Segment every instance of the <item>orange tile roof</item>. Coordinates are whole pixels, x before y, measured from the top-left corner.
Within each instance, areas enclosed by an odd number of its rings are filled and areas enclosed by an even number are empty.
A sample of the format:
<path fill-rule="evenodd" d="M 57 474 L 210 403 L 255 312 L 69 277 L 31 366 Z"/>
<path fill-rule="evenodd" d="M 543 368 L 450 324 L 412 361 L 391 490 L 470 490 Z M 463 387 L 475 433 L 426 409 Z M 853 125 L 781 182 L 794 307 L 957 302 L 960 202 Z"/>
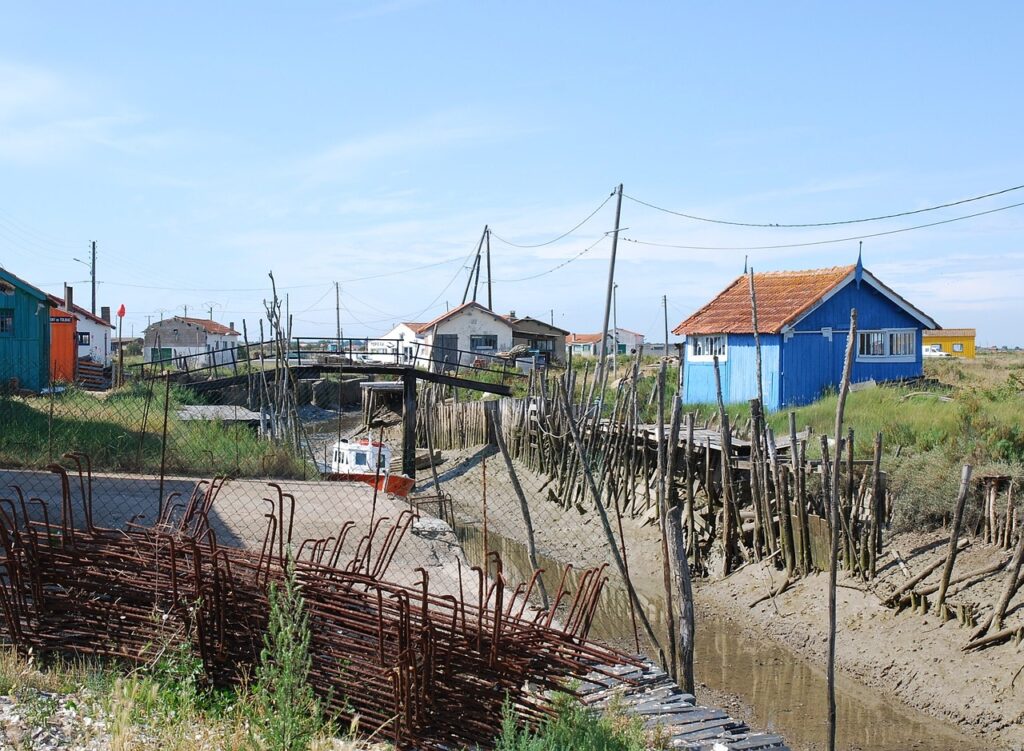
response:
<path fill-rule="evenodd" d="M 417 333 L 421 333 L 435 326 L 441 322 L 469 308 L 476 308 L 511 326 L 508 320 L 503 316 L 492 311 L 485 306 L 475 301 L 471 301 L 462 304 L 454 308 L 426 323 L 419 324 L 419 328 L 415 329 Z"/>
<path fill-rule="evenodd" d="M 198 326 L 203 329 L 208 333 L 218 335 L 238 335 L 240 333 L 229 327 L 209 319 L 207 319 L 179 316 L 175 316 L 175 319 L 194 325 Z"/>
<path fill-rule="evenodd" d="M 854 265 L 820 269 L 754 273 L 754 285 L 757 299 L 758 329 L 760 333 L 779 333 L 783 327 L 797 320 L 825 295 L 837 286 L 855 270 Z M 717 296 L 677 326 L 673 331 L 675 335 L 722 333 L 749 333 L 753 332 L 748 276 L 740 276 Z"/>
<path fill-rule="evenodd" d="M 572 344 L 574 343 L 585 344 L 598 343 L 601 339 L 601 332 L 590 334 L 571 334 L 568 340 L 568 343 Z"/>
<path fill-rule="evenodd" d="M 413 332 L 418 333 L 427 325 L 423 322 L 402 322 L 402 324 L 412 330 Z"/>

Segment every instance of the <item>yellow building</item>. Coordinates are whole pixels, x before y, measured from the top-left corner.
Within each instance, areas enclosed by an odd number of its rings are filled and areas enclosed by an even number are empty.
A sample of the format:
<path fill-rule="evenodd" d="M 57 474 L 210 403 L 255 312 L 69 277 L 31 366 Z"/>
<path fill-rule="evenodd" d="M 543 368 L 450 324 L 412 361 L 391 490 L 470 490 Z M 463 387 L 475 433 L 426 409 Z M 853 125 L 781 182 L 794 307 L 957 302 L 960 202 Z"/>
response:
<path fill-rule="evenodd" d="M 975 359 L 975 344 L 976 330 L 972 328 L 947 329 L 923 330 L 922 345 L 926 357 L 929 352 L 942 352 L 951 356 Z"/>

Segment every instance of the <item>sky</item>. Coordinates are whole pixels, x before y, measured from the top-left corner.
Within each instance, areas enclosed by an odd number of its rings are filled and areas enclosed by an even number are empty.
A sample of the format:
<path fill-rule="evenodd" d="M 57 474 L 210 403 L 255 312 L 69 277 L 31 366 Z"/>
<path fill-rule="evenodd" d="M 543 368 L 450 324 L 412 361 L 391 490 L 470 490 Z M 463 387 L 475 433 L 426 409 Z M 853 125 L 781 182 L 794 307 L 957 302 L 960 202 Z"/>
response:
<path fill-rule="evenodd" d="M 273 275 L 301 336 L 335 336 L 335 282 L 339 282 L 344 335 L 381 336 L 399 321 L 425 321 L 462 302 L 472 261 L 485 224 L 491 228 L 492 306 L 585 333 L 601 328 L 618 184 L 625 185 L 615 274 L 617 324 L 662 341 L 664 295 L 671 329 L 751 265 L 757 272 L 855 263 L 858 238 L 1024 203 L 1024 189 L 961 205 L 883 221 L 809 228 L 743 227 L 697 221 L 649 208 L 636 200 L 695 216 L 758 224 L 826 223 L 916 210 L 1024 185 L 1020 39 L 1024 5 L 1014 2 L 952 3 L 453 2 L 402 0 L 316 2 L 0 3 L 0 265 L 49 292 L 74 284 L 76 303 L 89 305 L 89 242 L 97 241 L 98 306 L 125 306 L 124 335 L 139 334 L 149 321 L 186 312 L 257 331 Z M 959 221 L 863 239 L 864 265 L 944 327 L 977 327 L 979 345 L 1024 345 L 1024 210 L 1022 206 Z M 486 267 L 476 295 L 487 301 Z"/>

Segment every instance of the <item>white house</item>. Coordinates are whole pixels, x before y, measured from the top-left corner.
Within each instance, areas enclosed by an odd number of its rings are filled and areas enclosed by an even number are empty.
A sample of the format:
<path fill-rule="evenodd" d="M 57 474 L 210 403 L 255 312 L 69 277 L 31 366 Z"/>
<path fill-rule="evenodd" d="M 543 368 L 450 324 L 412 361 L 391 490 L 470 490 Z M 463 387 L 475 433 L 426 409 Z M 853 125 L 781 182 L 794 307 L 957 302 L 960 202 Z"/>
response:
<path fill-rule="evenodd" d="M 616 352 L 621 355 L 634 353 L 638 347 L 644 344 L 645 339 L 644 335 L 622 328 L 609 329 L 608 336 L 608 352 Z M 599 356 L 601 348 L 601 332 L 590 334 L 571 334 L 567 340 L 567 344 L 574 355 Z"/>
<path fill-rule="evenodd" d="M 77 351 L 77 359 L 89 359 L 105 367 L 111 364 L 111 345 L 114 326 L 109 321 L 109 307 L 101 308 L 107 319 L 96 315 L 74 303 L 72 298 L 71 307 L 76 319 Z M 48 293 L 48 297 L 55 306 L 65 308 L 64 299 Z"/>
<path fill-rule="evenodd" d="M 426 324 L 419 322 L 404 322 L 399 324 L 379 339 L 370 339 L 367 345 L 367 352 L 370 358 L 378 362 L 397 364 L 411 364 L 421 356 L 426 357 L 430 351 L 424 348 L 425 341 L 418 331 Z"/>
<path fill-rule="evenodd" d="M 214 365 L 229 365 L 236 360 L 235 350 L 239 345 L 240 333 L 234 329 L 233 322 L 226 326 L 212 320 L 178 316 L 153 323 L 144 330 L 144 362 L 161 362 L 168 366 L 193 368 Z"/>
<path fill-rule="evenodd" d="M 430 361 L 437 367 L 473 364 L 477 359 L 489 364 L 491 355 L 511 350 L 513 343 L 513 327 L 508 319 L 476 302 L 468 302 L 450 310 L 429 322 L 423 323 L 404 322 L 393 329 L 382 339 L 394 339 L 398 342 L 371 341 L 369 348 L 372 357 L 383 362 L 393 361 L 395 348 L 400 348 L 399 356 L 409 363 L 415 357 L 419 362 Z"/>

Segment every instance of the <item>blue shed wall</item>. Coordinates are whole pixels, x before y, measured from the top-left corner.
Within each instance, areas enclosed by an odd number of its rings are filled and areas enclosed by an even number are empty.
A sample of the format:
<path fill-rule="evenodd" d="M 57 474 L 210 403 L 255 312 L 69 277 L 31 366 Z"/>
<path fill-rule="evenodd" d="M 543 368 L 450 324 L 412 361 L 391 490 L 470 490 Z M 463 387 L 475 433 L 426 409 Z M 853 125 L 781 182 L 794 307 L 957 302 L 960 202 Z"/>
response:
<path fill-rule="evenodd" d="M 757 396 L 756 372 L 756 356 L 753 335 L 729 334 L 727 338 L 727 358 L 720 362 L 723 396 L 725 403 L 735 403 L 747 401 Z M 684 366 L 683 387 L 683 403 L 715 403 L 717 399 L 713 362 L 692 362 L 687 359 Z M 761 335 L 762 376 L 765 404 L 768 409 L 777 409 L 779 405 L 779 357 L 781 336 L 777 335 Z"/>
<path fill-rule="evenodd" d="M 12 294 L 0 293 L 0 308 L 12 308 L 14 317 L 14 330 L 12 334 L 0 334 L 0 380 L 6 381 L 15 377 L 22 388 L 38 391 L 46 387 L 49 381 L 49 305 L 16 285 Z"/>
<path fill-rule="evenodd" d="M 870 380 L 882 382 L 917 377 L 922 374 L 921 332 L 924 325 L 865 282 L 859 287 L 852 281 L 797 324 L 792 334 L 785 337 L 782 346 L 782 406 L 794 406 L 814 402 L 826 389 L 838 387 L 841 376 L 848 334 L 850 309 L 856 307 L 858 315 L 858 330 L 869 330 L 901 328 L 916 330 L 916 345 L 913 362 L 854 361 L 851 379 L 853 383 Z M 829 327 L 833 329 L 831 340 L 820 332 Z"/>

